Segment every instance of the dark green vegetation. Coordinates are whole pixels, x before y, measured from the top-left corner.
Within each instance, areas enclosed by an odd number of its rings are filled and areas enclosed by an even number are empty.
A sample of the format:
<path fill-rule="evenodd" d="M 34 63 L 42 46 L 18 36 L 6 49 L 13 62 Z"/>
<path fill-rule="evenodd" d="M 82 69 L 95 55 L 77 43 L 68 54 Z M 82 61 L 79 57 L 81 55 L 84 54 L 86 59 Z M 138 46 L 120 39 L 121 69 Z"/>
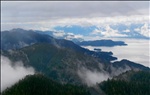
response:
<path fill-rule="evenodd" d="M 25 66 L 30 66 L 34 67 L 37 72 L 39 72 L 43 73 L 53 79 L 63 83 L 65 82 L 74 84 L 81 84 L 81 81 L 77 73 L 77 72 L 81 67 L 85 67 L 89 69 L 96 69 L 100 71 L 100 69 L 98 66 L 98 61 L 99 59 L 94 58 L 88 55 L 85 55 L 79 52 L 75 52 L 74 50 L 65 48 L 61 48 L 45 43 L 39 43 L 14 51 L 9 52 L 5 52 L 1 53 L 5 56 L 8 56 L 11 60 L 16 61 L 22 60 Z"/>
<path fill-rule="evenodd" d="M 11 87 L 6 89 L 1 95 L 150 95 L 150 89 L 150 72 L 144 71 L 133 71 L 131 70 L 117 76 L 112 79 L 108 79 L 108 80 L 103 82 L 99 84 L 98 83 L 96 88 L 96 86 L 88 88 L 89 87 L 83 86 L 77 86 L 69 84 L 61 84 L 40 74 L 30 75 L 27 76 Z"/>
<path fill-rule="evenodd" d="M 137 72 L 133 71 L 129 71 L 127 72 L 122 74 L 110 80 L 109 78 L 108 80 L 103 82 L 99 85 L 102 90 L 108 95 L 150 95 L 150 72 L 139 71 Z"/>
<path fill-rule="evenodd" d="M 106 40 L 95 40 L 93 41 L 87 41 L 77 42 L 76 44 L 83 46 L 105 46 L 110 47 L 117 46 L 128 45 L 126 44 L 122 41 L 118 41 Z"/>
<path fill-rule="evenodd" d="M 90 94 L 85 88 L 68 84 L 61 84 L 54 81 L 42 75 L 29 75 L 27 76 L 23 79 L 21 80 L 10 88 L 6 89 L 2 94 L 3 95 L 90 95 Z"/>

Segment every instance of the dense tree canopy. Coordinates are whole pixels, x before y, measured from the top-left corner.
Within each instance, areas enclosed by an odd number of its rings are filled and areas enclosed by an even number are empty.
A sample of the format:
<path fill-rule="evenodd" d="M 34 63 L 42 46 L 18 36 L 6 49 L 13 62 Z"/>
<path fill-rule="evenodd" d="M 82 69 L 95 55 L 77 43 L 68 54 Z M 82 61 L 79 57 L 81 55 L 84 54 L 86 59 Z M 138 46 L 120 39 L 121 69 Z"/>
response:
<path fill-rule="evenodd" d="M 102 90 L 108 95 L 150 95 L 150 73 L 148 72 L 138 71 L 140 72 L 127 72 L 123 75 L 120 76 L 116 79 L 110 79 L 112 80 L 108 79 L 108 80 L 103 82 L 99 85 Z M 127 75 L 125 78 L 124 75 Z"/>
<path fill-rule="evenodd" d="M 69 84 L 61 84 L 54 81 L 42 75 L 27 75 L 29 76 L 25 76 L 27 77 L 21 80 L 16 84 L 10 88 L 6 89 L 2 94 L 3 95 L 90 95 L 90 94 L 86 89 L 82 87 L 76 86 Z"/>

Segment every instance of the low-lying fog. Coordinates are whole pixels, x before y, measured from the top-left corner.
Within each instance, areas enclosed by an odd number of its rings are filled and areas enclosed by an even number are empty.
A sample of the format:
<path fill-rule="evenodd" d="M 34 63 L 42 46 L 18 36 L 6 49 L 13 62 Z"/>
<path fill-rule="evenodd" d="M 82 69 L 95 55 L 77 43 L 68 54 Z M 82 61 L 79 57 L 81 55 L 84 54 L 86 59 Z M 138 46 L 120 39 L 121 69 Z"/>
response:
<path fill-rule="evenodd" d="M 21 79 L 25 77 L 25 76 L 30 74 L 34 74 L 34 69 L 31 67 L 24 67 L 22 62 L 20 61 L 16 62 L 12 62 L 9 58 L 6 57 L 1 55 L 1 90 L 0 92 L 4 91 L 6 88 L 10 87 L 20 80 Z"/>
<path fill-rule="evenodd" d="M 99 47 L 87 46 L 83 46 L 81 47 L 88 48 L 90 50 L 94 50 L 94 48 L 98 48 L 103 50 L 101 51 L 111 51 L 113 52 L 113 56 L 117 57 L 119 61 L 120 60 L 123 59 L 127 59 L 134 62 L 142 64 L 142 65 L 150 67 L 150 62 L 149 57 L 150 59 L 150 53 L 149 48 L 150 50 L 149 44 L 150 46 L 150 40 L 141 40 L 137 39 L 139 40 L 131 39 L 120 39 L 120 41 L 123 41 L 128 44 L 127 46 L 123 46 L 107 47 Z"/>

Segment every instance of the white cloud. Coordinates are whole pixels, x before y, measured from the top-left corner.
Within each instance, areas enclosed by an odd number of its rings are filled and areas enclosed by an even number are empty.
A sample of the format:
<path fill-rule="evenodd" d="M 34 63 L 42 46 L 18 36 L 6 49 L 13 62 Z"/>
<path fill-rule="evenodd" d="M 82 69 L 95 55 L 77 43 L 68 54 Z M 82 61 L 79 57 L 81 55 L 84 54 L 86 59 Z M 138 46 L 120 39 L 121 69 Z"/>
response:
<path fill-rule="evenodd" d="M 148 25 L 148 23 L 146 23 L 140 28 L 135 28 L 134 30 L 142 35 L 146 37 L 150 37 L 150 29 Z"/>
<path fill-rule="evenodd" d="M 62 37 L 66 34 L 65 33 L 64 31 L 57 31 L 53 32 L 53 35 L 57 37 Z"/>
<path fill-rule="evenodd" d="M 72 33 L 66 33 L 69 35 L 75 35 Z"/>
<path fill-rule="evenodd" d="M 129 31 L 131 30 L 127 29 L 122 32 L 131 32 Z"/>
<path fill-rule="evenodd" d="M 77 39 L 80 38 L 82 39 L 84 36 L 80 34 L 76 34 L 72 33 L 71 32 L 67 33 L 62 30 L 56 31 L 57 30 L 53 30 L 52 32 L 54 36 L 54 37 L 58 38 L 56 37 L 64 37 L 64 39 L 71 40 L 75 38 Z M 70 26 L 69 25 L 69 27 L 70 27 Z"/>
<path fill-rule="evenodd" d="M 4 22 L 0 23 L 2 24 L 2 30 L 10 29 L 19 27 L 17 28 L 32 29 L 36 29 L 34 30 L 40 29 L 44 30 L 46 29 L 53 30 L 54 27 L 59 26 L 65 26 L 78 25 L 82 27 L 95 25 L 95 26 L 99 27 L 103 27 L 108 24 L 110 25 L 112 24 L 121 23 L 129 25 L 132 23 L 149 23 L 146 21 L 149 21 L 149 16 L 143 15 L 135 15 L 131 16 L 124 16 L 108 17 L 95 17 L 87 18 L 89 17 L 85 18 L 84 17 L 80 18 L 74 18 L 76 17 L 68 18 L 54 18 L 50 20 L 33 21 L 31 22 Z"/>
<path fill-rule="evenodd" d="M 107 24 L 107 25 L 104 26 L 105 31 L 100 29 L 101 28 L 97 29 L 96 29 L 90 33 L 93 35 L 102 35 L 104 37 L 124 37 L 128 35 L 122 34 L 121 34 L 117 31 L 119 30 L 115 30 L 110 27 L 111 26 Z M 128 29 L 126 32 L 129 31 Z"/>
<path fill-rule="evenodd" d="M 77 34 L 78 35 L 74 35 L 74 38 L 83 38 L 83 35 Z"/>
<path fill-rule="evenodd" d="M 146 22 L 141 28 L 141 32 L 140 33 L 145 36 L 148 37 L 150 37 L 150 29 L 148 28 L 148 24 Z"/>
<path fill-rule="evenodd" d="M 101 34 L 103 32 L 101 30 L 97 29 L 94 30 L 94 32 L 93 30 L 91 34 L 98 35 L 96 34 Z"/>
<path fill-rule="evenodd" d="M 83 38 L 84 36 L 80 34 L 76 34 L 76 35 L 72 33 L 66 33 L 66 35 L 65 39 L 70 40 L 74 39 L 75 38 L 79 39 L 77 38 Z"/>
<path fill-rule="evenodd" d="M 110 39 L 108 38 L 99 36 L 99 35 L 90 36 L 92 35 L 88 36 L 84 36 L 84 40 L 89 41 L 95 40 L 106 39 Z"/>
<path fill-rule="evenodd" d="M 10 87 L 21 79 L 25 77 L 25 76 L 30 74 L 34 74 L 34 69 L 31 67 L 24 67 L 22 62 L 21 61 L 19 62 L 11 62 L 11 60 L 4 56 L 1 56 L 1 91 L 3 91 L 8 87 Z"/>
<path fill-rule="evenodd" d="M 133 30 L 139 32 L 140 30 L 140 28 L 136 28 Z"/>
<path fill-rule="evenodd" d="M 60 26 L 66 26 L 75 25 L 84 26 L 82 27 L 86 26 L 90 26 L 92 25 L 99 26 L 101 27 L 106 25 L 109 24 L 123 23 L 123 24 L 138 23 L 146 23 L 149 19 L 149 17 L 145 15 L 135 15 L 131 16 L 124 16 L 108 17 L 97 17 L 87 18 L 89 17 L 85 18 L 66 18 L 56 19 L 40 22 L 38 23 L 42 26 L 44 26 L 42 25 L 51 27 Z"/>
<path fill-rule="evenodd" d="M 89 86 L 93 86 L 97 84 L 95 83 L 99 83 L 103 81 L 108 79 L 109 78 L 110 78 L 109 74 L 107 74 L 103 72 L 99 72 L 95 70 L 93 71 L 89 70 L 85 68 L 81 68 L 81 69 L 77 71 L 77 72 L 83 83 L 84 83 Z"/>
<path fill-rule="evenodd" d="M 106 31 L 102 31 L 101 34 L 105 36 L 103 37 L 124 37 L 128 35 L 122 34 L 121 34 L 117 31 L 119 30 L 115 30 L 113 29 L 108 25 L 106 25 L 105 28 Z"/>

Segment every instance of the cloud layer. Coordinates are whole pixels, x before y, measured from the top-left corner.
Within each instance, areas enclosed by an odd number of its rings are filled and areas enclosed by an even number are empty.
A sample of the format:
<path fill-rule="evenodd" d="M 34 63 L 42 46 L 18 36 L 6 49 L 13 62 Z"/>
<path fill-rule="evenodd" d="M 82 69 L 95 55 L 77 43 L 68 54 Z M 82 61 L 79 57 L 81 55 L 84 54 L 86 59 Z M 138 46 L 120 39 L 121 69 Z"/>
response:
<path fill-rule="evenodd" d="M 89 1 L 75 1 L 71 2 L 67 1 L 39 1 L 34 2 L 30 1 L 2 1 L 1 12 L 1 17 L 2 29 L 20 28 L 31 29 L 50 29 L 55 26 L 62 25 L 80 25 L 84 26 L 91 25 L 103 25 L 103 23 L 111 24 L 109 23 L 121 22 L 123 23 L 129 21 L 127 22 L 133 21 L 131 22 L 142 21 L 148 21 L 149 18 L 147 18 L 149 15 L 149 5 L 148 1 L 139 1 L 141 2 L 133 1 L 126 1 L 122 2 L 118 1 L 106 1 L 108 2 L 102 1 L 93 1 L 95 2 Z"/>
<path fill-rule="evenodd" d="M 49 18 L 54 18 L 61 17 L 59 18 L 66 17 L 88 17 L 95 17 L 95 16 L 99 17 L 103 17 L 121 16 L 129 16 L 134 14 L 135 15 L 149 15 L 147 12 L 149 11 L 148 6 L 149 8 L 149 4 L 148 1 L 134 2 L 133 0 L 132 2 L 128 1 L 123 2 L 117 1 L 108 1 L 110 2 L 98 1 L 93 2 L 91 1 L 65 1 L 67 2 L 61 1 L 38 1 L 34 2 L 30 1 L 2 1 L 2 16 L 12 17 L 16 17 L 16 18 L 20 17 L 25 18 L 23 17 L 30 19 L 34 17 L 36 17 L 35 19 L 43 20 Z"/>
<path fill-rule="evenodd" d="M 24 67 L 22 62 L 21 61 L 19 62 L 11 62 L 11 60 L 6 57 L 1 55 L 1 92 L 3 91 L 8 87 L 10 87 L 21 79 L 25 77 L 25 76 L 30 74 L 34 74 L 34 69 L 31 67 Z"/>
<path fill-rule="evenodd" d="M 120 60 L 124 59 L 127 59 L 134 62 L 139 63 L 145 66 L 150 67 L 150 42 L 149 40 L 129 39 L 120 39 L 129 45 L 125 46 L 121 46 L 111 47 L 99 47 L 85 46 L 83 47 L 91 50 L 94 50 L 94 48 L 98 48 L 103 50 L 101 51 L 107 51 L 107 52 L 111 51 L 113 52 L 113 56 L 117 57 L 119 62 Z M 121 40 L 119 39 L 112 39 L 115 40 Z"/>

